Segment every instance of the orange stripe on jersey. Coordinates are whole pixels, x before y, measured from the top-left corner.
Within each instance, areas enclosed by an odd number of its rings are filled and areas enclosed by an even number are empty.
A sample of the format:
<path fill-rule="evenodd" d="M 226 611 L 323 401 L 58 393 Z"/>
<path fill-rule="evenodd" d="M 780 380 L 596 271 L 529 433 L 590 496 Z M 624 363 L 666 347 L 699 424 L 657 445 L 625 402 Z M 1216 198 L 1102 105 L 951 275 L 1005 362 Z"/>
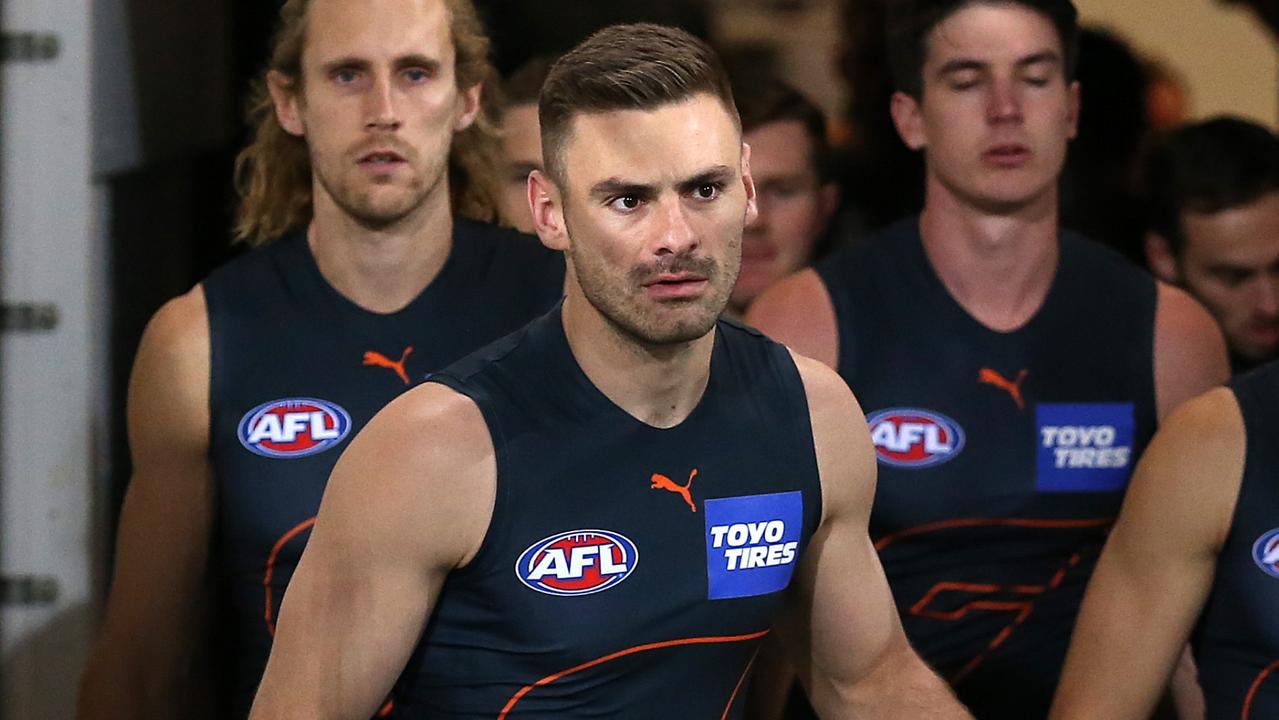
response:
<path fill-rule="evenodd" d="M 749 660 L 726 705 L 720 720 L 727 720 L 729 714 L 737 696 L 747 677 L 759 653 L 759 647 Z"/>
<path fill-rule="evenodd" d="M 948 529 L 968 527 L 993 527 L 997 526 L 1060 529 L 1084 529 L 1109 526 L 1115 519 L 1111 517 L 1090 519 L 1042 519 L 1020 518 L 969 518 L 945 520 L 910 528 L 886 535 L 875 542 L 875 550 L 880 550 L 898 540 Z"/>
<path fill-rule="evenodd" d="M 263 580 L 265 603 L 264 617 L 270 637 L 274 637 L 275 631 L 275 624 L 272 605 L 273 599 L 271 584 L 278 555 L 284 546 L 299 534 L 310 528 L 315 524 L 316 518 L 312 517 L 291 529 L 280 538 L 273 547 L 266 562 Z"/>
<path fill-rule="evenodd" d="M 566 677 L 602 664 L 630 655 L 663 648 L 703 644 L 714 644 L 740 642 L 761 638 L 768 634 L 770 629 L 754 633 L 734 636 L 718 636 L 680 639 L 650 643 L 631 647 L 550 675 L 522 688 L 510 698 L 497 717 L 497 720 L 504 720 L 519 701 L 534 689 L 548 685 Z"/>
<path fill-rule="evenodd" d="M 1279 668 L 1279 661 L 1276 661 L 1263 670 L 1254 681 L 1246 695 L 1240 717 L 1241 720 L 1250 720 L 1251 708 L 1253 702 L 1256 694 L 1267 677 Z"/>

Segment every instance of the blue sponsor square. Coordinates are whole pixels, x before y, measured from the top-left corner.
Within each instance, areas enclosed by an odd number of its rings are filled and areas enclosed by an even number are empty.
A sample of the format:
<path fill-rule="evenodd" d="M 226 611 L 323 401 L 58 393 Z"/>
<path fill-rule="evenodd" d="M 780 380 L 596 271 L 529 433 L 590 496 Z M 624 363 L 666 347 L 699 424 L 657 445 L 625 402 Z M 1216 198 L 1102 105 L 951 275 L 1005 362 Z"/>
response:
<path fill-rule="evenodd" d="M 1135 412 L 1133 403 L 1041 403 L 1036 406 L 1037 490 L 1044 492 L 1110 492 L 1125 489 L 1136 460 L 1133 445 L 1135 430 Z"/>
<path fill-rule="evenodd" d="M 803 500 L 801 491 L 706 500 L 704 504 L 707 556 L 708 598 L 712 600 L 756 596 L 781 591 L 788 586 L 797 562 L 803 519 Z"/>

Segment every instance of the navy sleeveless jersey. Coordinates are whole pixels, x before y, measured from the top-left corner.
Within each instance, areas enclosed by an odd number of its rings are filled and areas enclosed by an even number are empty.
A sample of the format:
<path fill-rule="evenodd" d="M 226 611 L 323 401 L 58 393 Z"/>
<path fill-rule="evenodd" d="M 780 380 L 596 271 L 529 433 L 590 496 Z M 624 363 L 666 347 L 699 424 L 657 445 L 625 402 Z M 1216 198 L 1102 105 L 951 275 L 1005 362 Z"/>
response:
<path fill-rule="evenodd" d="M 1259 720 L 1279 717 L 1279 624 L 1275 612 L 1279 605 L 1279 364 L 1272 363 L 1234 380 L 1230 385 L 1238 401 L 1246 431 L 1246 450 L 1243 476 L 1230 531 L 1219 555 L 1213 586 L 1193 640 L 1201 685 L 1204 689 L 1208 720 Z"/>
<path fill-rule="evenodd" d="M 860 246 L 835 256 L 817 267 L 836 309 L 840 339 L 839 370 L 865 409 L 879 460 L 879 480 L 870 526 L 909 638 L 925 660 L 950 682 L 979 719 L 1046 717 L 1085 584 L 1121 502 L 1133 465 L 1155 429 L 1153 350 L 1156 283 L 1108 249 L 1063 232 L 1058 270 L 1041 309 L 1020 329 L 1005 333 L 990 330 L 967 313 L 951 296 L 925 256 L 916 220 L 897 224 Z"/>
<path fill-rule="evenodd" d="M 426 375 L 515 330 L 551 307 L 561 295 L 564 273 L 563 258 L 529 238 L 504 229 L 458 219 L 450 255 L 436 279 L 404 309 L 388 315 L 368 312 L 341 296 L 322 276 L 301 233 L 243 256 L 215 272 L 203 283 L 211 332 L 210 455 L 215 474 L 218 510 L 214 555 L 234 634 L 228 641 L 234 717 L 245 717 L 266 663 L 282 594 L 302 551 L 330 472 L 344 447 L 380 408 Z"/>
<path fill-rule="evenodd" d="M 473 398 L 484 415 L 497 453 L 497 498 L 489 529 L 475 560 L 448 577 L 429 624 L 397 691 L 397 704 L 416 718 L 739 718 L 748 670 L 821 514 L 820 488 L 806 396 L 790 353 L 752 330 L 722 320 L 717 327 L 708 388 L 692 413 L 679 426 L 658 430 L 635 419 L 606 398 L 584 375 L 570 350 L 558 310 L 433 379 Z"/>

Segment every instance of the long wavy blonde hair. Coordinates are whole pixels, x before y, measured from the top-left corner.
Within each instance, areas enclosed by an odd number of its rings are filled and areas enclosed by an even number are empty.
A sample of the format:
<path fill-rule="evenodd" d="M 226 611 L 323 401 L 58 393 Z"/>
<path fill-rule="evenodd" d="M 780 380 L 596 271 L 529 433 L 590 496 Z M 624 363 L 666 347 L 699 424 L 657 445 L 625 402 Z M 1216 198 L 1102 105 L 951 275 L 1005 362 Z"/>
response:
<path fill-rule="evenodd" d="M 266 73 L 273 70 L 285 75 L 300 91 L 308 9 L 312 0 L 286 0 L 280 12 L 280 26 L 275 36 L 270 63 L 251 89 L 247 118 L 253 130 L 253 141 L 237 155 L 234 174 L 235 187 L 240 198 L 235 227 L 235 239 L 261 246 L 287 233 L 304 227 L 310 220 L 313 206 L 311 166 L 305 139 L 289 134 L 279 123 L 266 81 Z M 490 62 L 491 44 L 471 0 L 442 0 L 450 14 L 450 29 L 455 51 L 455 73 L 458 89 L 467 89 L 483 82 L 482 111 L 470 127 L 454 136 L 449 159 L 449 179 L 453 212 L 484 221 L 497 218 L 496 188 L 499 165 L 496 124 L 493 117 L 496 91 L 495 72 Z"/>

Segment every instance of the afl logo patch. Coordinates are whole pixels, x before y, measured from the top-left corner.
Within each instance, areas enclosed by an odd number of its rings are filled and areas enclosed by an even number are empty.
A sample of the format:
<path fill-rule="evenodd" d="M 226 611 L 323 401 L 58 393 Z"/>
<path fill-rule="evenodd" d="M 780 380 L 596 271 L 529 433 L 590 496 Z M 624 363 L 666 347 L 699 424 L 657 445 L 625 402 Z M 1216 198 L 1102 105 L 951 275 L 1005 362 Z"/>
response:
<path fill-rule="evenodd" d="M 879 461 L 891 466 L 907 468 L 921 468 L 943 463 L 958 455 L 964 446 L 965 436 L 961 427 L 957 422 L 942 414 L 926 410 L 911 408 L 893 408 L 876 412 L 867 419 L 870 433 Z"/>
<path fill-rule="evenodd" d="M 1271 530 L 1260 537 L 1253 545 L 1252 553 L 1254 561 L 1260 569 L 1272 577 L 1279 579 L 1279 528 Z"/>
<path fill-rule="evenodd" d="M 264 457 L 290 459 L 318 454 L 341 442 L 349 434 L 352 424 L 349 414 L 337 404 L 314 398 L 295 398 L 277 400 L 260 405 L 247 413 L 238 425 L 238 436 L 243 446 L 250 451 Z"/>
<path fill-rule="evenodd" d="M 516 575 L 525 586 L 542 593 L 559 596 L 574 596 L 592 594 L 609 589 L 621 583 L 634 571 L 638 563 L 638 549 L 629 538 L 617 533 L 603 530 L 576 530 L 551 536 L 536 543 L 523 552 L 516 563 Z"/>

